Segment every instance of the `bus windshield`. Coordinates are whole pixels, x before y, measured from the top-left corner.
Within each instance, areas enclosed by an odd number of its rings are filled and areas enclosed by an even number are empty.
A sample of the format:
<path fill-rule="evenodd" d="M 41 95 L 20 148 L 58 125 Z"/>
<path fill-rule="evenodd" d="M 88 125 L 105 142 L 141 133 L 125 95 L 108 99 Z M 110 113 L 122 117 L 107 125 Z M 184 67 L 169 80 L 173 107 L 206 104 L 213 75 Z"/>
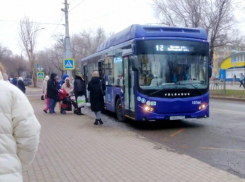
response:
<path fill-rule="evenodd" d="M 140 88 L 144 90 L 172 89 L 183 89 L 183 87 L 186 89 L 206 89 L 208 86 L 208 44 L 204 43 L 188 41 L 159 40 L 146 40 L 144 41 L 139 41 L 137 44 L 137 51 L 140 68 L 138 78 L 138 83 Z"/>

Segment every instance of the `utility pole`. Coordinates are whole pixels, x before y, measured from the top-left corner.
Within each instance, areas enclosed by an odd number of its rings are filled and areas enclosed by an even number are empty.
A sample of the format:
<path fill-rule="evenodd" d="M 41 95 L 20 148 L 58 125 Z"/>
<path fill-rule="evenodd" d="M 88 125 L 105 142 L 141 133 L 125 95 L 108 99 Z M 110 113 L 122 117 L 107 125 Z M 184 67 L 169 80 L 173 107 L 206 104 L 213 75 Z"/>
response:
<path fill-rule="evenodd" d="M 65 35 L 64 48 L 63 58 L 71 58 L 73 57 L 70 44 L 69 28 L 68 14 L 69 4 L 68 6 L 67 0 L 65 0 L 64 4 L 65 6 L 65 8 L 64 9 L 60 9 L 65 12 L 65 32 L 66 30 Z M 69 75 L 70 78 L 72 76 L 72 72 L 69 70 L 67 70 L 67 74 Z"/>

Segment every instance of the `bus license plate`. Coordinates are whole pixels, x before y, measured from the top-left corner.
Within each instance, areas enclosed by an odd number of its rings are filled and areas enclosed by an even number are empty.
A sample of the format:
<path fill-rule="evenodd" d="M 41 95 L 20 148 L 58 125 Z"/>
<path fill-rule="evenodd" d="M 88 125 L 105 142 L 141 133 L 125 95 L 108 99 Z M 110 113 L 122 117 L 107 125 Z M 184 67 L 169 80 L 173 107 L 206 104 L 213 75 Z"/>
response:
<path fill-rule="evenodd" d="M 172 116 L 171 115 L 170 120 L 180 120 L 185 119 L 185 116 Z"/>

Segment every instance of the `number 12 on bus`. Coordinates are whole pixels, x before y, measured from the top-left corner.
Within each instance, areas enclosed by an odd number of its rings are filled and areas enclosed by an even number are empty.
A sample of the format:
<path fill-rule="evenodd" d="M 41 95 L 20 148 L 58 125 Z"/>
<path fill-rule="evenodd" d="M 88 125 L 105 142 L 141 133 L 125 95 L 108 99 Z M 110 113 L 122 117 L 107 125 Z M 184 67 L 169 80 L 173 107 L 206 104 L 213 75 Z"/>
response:
<path fill-rule="evenodd" d="M 81 60 L 82 71 L 85 77 L 86 85 L 91 80 L 93 70 L 99 70 L 102 81 L 106 83 L 105 109 L 116 113 L 118 120 L 123 121 L 126 117 L 138 121 L 174 120 L 192 118 L 205 118 L 209 117 L 209 81 L 212 71 L 210 66 L 209 51 L 209 45 L 205 30 L 197 28 L 163 27 L 159 26 L 149 26 L 133 25 L 109 38 L 98 47 L 96 53 Z"/>

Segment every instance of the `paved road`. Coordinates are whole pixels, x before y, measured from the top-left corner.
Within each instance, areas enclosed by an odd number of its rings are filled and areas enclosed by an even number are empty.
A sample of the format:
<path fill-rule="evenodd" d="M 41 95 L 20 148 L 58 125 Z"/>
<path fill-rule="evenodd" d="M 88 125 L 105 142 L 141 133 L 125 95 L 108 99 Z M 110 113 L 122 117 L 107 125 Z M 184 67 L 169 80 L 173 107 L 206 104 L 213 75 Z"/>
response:
<path fill-rule="evenodd" d="M 137 133 L 153 141 L 155 141 L 168 146 L 177 152 L 186 154 L 218 168 L 222 169 L 238 176 L 245 178 L 245 161 L 244 163 L 245 154 L 245 103 L 241 102 L 227 101 L 211 100 L 211 117 L 207 119 L 176 121 L 163 121 L 155 123 L 137 123 L 129 120 L 124 123 L 119 122 L 109 113 L 105 113 L 103 118 L 109 125 L 126 129 Z M 85 111 L 90 113 L 90 111 Z"/>

